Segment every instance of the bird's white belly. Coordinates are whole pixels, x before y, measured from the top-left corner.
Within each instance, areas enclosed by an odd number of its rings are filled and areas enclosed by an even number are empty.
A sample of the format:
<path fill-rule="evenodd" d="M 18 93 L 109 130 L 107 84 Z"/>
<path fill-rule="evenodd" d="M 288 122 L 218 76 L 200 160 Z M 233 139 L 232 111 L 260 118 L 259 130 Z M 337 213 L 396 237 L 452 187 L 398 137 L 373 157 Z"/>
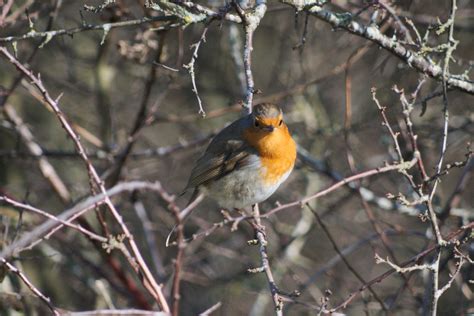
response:
<path fill-rule="evenodd" d="M 242 208 L 250 206 L 254 204 L 262 202 L 268 198 L 277 190 L 281 183 L 285 181 L 291 172 L 291 169 L 283 175 L 279 180 L 274 183 L 269 184 L 263 182 L 262 172 L 266 172 L 259 167 L 253 165 L 253 168 L 246 168 L 239 170 L 235 170 L 230 174 L 223 177 L 215 181 L 210 184 L 206 185 L 205 189 L 210 197 L 216 200 L 219 204 L 221 206 L 228 209 L 235 208 Z"/>

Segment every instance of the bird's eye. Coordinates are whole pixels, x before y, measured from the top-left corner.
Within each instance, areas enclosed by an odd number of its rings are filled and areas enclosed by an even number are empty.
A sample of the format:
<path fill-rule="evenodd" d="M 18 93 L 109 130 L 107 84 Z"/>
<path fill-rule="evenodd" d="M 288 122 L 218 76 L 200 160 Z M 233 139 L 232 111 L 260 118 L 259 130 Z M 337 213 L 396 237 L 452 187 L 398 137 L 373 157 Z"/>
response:
<path fill-rule="evenodd" d="M 258 121 L 256 120 L 255 119 L 254 124 L 255 127 L 259 127 L 260 125 Z"/>
<path fill-rule="evenodd" d="M 279 126 L 281 126 L 283 122 L 283 120 L 280 120 L 279 122 Z"/>

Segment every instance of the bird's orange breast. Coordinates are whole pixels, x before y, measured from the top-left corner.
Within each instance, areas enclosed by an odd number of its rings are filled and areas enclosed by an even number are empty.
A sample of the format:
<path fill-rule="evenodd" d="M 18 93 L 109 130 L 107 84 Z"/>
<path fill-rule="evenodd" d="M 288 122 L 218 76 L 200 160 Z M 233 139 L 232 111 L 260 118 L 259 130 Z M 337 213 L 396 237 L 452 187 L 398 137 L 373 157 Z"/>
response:
<path fill-rule="evenodd" d="M 258 151 L 263 169 L 262 174 L 264 183 L 271 184 L 278 183 L 283 175 L 293 168 L 296 158 L 296 145 L 290 134 L 285 124 L 268 133 L 264 133 L 248 130 L 243 133 L 243 138 L 253 147 Z"/>

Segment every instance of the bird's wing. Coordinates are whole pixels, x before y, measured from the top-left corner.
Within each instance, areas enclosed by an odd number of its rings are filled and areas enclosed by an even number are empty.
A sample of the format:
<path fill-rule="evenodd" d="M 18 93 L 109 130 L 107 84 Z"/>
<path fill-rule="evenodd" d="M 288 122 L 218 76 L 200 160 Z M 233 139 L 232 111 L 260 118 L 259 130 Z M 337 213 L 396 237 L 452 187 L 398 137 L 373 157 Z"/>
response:
<path fill-rule="evenodd" d="M 191 188 L 194 188 L 213 180 L 216 180 L 226 175 L 236 169 L 244 168 L 252 164 L 253 160 L 251 156 L 254 154 L 254 150 L 248 146 L 241 140 L 229 139 L 225 139 L 211 143 L 205 153 L 197 162 L 191 173 L 191 175 L 184 192 Z"/>

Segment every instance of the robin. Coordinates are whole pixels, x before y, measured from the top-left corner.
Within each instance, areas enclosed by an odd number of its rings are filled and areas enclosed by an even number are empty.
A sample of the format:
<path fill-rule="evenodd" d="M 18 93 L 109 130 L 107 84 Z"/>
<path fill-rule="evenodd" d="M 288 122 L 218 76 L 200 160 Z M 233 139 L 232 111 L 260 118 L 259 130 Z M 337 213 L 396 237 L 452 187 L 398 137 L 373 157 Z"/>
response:
<path fill-rule="evenodd" d="M 296 158 L 296 145 L 283 119 L 282 110 L 276 105 L 268 103 L 255 105 L 252 113 L 235 121 L 216 135 L 192 170 L 189 180 L 183 193 L 194 189 L 191 201 L 201 193 L 214 199 L 223 207 L 229 209 L 235 208 L 239 209 L 262 202 L 269 198 L 288 177 L 294 166 Z"/>

